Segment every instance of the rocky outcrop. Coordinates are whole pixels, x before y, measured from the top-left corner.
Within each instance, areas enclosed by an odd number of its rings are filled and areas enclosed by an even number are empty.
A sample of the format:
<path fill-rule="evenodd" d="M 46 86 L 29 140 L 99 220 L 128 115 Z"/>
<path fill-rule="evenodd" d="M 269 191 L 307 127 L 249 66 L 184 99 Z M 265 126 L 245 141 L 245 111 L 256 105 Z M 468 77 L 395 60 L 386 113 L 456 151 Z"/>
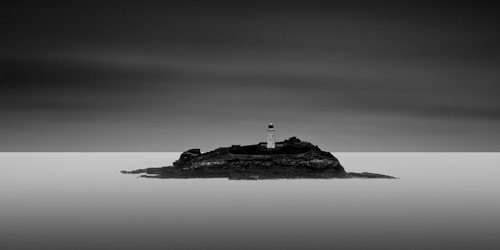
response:
<path fill-rule="evenodd" d="M 173 166 L 176 167 L 181 167 L 188 162 L 193 159 L 202 154 L 200 149 L 189 149 L 181 154 L 180 158 L 173 163 Z"/>
<path fill-rule="evenodd" d="M 336 157 L 331 154 L 308 142 L 302 141 L 294 136 L 284 141 L 276 143 L 276 149 L 267 149 L 264 144 L 248 145 L 244 146 L 236 145 L 229 147 L 222 147 L 206 153 L 201 153 L 200 149 L 191 149 L 182 153 L 179 159 L 174 162 L 171 167 L 152 168 L 129 171 L 122 171 L 122 173 L 145 174 L 141 177 L 154 178 L 215 178 L 244 179 L 286 179 L 309 178 L 394 178 L 390 176 L 368 173 L 347 173 Z"/>

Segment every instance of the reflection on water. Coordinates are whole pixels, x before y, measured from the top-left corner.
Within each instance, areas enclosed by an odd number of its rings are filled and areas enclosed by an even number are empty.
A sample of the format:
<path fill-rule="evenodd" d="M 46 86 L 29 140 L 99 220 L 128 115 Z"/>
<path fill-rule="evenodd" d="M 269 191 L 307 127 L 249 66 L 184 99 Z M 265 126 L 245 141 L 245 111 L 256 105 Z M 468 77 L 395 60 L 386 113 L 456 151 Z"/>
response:
<path fill-rule="evenodd" d="M 133 175 L 121 175 L 119 170 L 167 165 L 177 158 L 180 153 L 1 153 L 0 165 L 4 171 L 0 178 L 0 249 L 188 249 L 193 248 L 212 249 L 321 249 L 335 247 L 340 249 L 387 248 L 476 249 L 499 248 L 500 214 L 500 153 L 335 153 L 347 171 L 360 172 L 367 171 L 397 176 L 399 180 L 291 180 L 231 181 L 222 179 L 170 180 L 141 179 Z"/>

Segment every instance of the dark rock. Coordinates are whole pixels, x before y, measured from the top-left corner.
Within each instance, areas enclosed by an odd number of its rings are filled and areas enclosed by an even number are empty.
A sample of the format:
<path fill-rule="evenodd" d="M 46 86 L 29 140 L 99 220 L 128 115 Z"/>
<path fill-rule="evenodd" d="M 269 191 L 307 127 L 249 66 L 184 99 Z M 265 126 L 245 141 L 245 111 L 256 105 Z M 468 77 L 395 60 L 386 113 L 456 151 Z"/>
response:
<path fill-rule="evenodd" d="M 137 174 L 146 173 L 147 171 L 147 169 L 137 169 L 139 170 L 125 171 L 126 170 L 121 171 L 121 173 L 126 174 Z"/>
<path fill-rule="evenodd" d="M 182 167 L 185 163 L 198 156 L 201 155 L 201 150 L 199 149 L 190 149 L 182 153 L 179 159 L 173 163 L 173 166 L 178 167 Z"/>
<path fill-rule="evenodd" d="M 282 142 L 276 142 L 276 149 L 269 149 L 261 144 L 243 146 L 235 145 L 228 147 L 223 147 L 202 154 L 200 149 L 191 149 L 182 153 L 179 159 L 174 162 L 172 167 L 151 168 L 132 171 L 122 171 L 122 173 L 147 174 L 140 176 L 148 178 L 226 178 L 234 180 L 283 179 L 312 178 L 394 178 L 390 176 L 370 173 L 347 173 L 338 160 L 329 152 L 323 151 L 318 147 L 308 142 L 302 141 L 296 137 L 292 137 Z"/>

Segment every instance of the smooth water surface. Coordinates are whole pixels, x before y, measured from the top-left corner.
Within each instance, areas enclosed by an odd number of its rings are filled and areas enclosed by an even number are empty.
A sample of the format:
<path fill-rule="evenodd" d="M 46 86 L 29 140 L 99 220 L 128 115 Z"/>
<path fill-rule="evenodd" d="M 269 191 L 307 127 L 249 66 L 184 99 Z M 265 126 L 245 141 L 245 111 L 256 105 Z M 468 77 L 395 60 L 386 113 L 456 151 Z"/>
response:
<path fill-rule="evenodd" d="M 366 180 L 362 179 L 233 181 L 221 179 L 166 180 L 137 178 L 137 175 L 123 175 L 118 171 L 166 165 L 178 158 L 179 153 L 0 153 L 1 174 L 0 179 L 0 249 L 269 249 L 323 249 L 335 247 L 339 249 L 500 249 L 500 153 L 335 153 L 347 171 L 358 172 L 366 171 L 397 176 L 397 180 Z"/>

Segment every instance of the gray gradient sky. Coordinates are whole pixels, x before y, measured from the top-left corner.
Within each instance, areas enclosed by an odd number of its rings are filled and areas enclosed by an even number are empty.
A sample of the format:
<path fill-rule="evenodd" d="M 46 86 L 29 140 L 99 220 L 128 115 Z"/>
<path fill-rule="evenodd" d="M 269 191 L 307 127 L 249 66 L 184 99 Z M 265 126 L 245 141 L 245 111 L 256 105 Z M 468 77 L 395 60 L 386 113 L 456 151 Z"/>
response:
<path fill-rule="evenodd" d="M 187 1 L 158 4 L 145 1 L 120 3 L 104 1 L 83 3 L 31 2 L 14 1 L 2 8 L 0 108 L 0 151 L 180 151 L 197 146 L 204 151 L 223 145 L 252 143 L 264 140 L 268 121 L 276 122 L 279 139 L 295 136 L 312 142 L 329 151 L 500 151 L 500 20 L 495 8 L 484 3 L 445 5 L 435 4 L 344 3 L 314 4 L 309 1 L 257 2 L 238 1 L 202 3 Z"/>

